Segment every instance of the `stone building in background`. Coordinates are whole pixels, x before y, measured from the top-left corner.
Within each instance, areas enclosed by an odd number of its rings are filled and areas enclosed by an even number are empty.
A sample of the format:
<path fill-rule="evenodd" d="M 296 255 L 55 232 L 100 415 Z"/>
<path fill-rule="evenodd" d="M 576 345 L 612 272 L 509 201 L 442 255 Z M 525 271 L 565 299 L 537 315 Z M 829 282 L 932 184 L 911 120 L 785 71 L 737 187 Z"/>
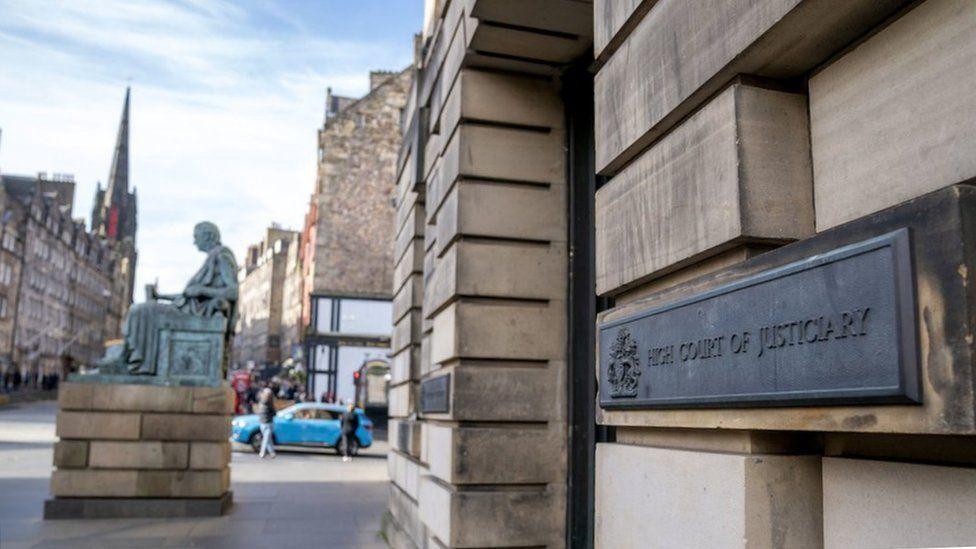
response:
<path fill-rule="evenodd" d="M 766 0 L 701 3 L 683 1 L 549 0 L 526 2 L 428 0 L 416 78 L 404 116 L 404 141 L 398 166 L 390 439 L 391 517 L 386 534 L 393 547 L 816 547 L 967 546 L 976 544 L 976 356 L 972 337 L 976 316 L 976 217 L 976 13 L 971 2 L 956 0 Z"/>
<path fill-rule="evenodd" d="M 410 83 L 411 71 L 376 71 L 369 73 L 370 91 L 356 100 L 327 92 L 324 124 L 318 133 L 319 160 L 316 187 L 306 216 L 301 259 L 305 302 L 303 314 L 305 352 L 310 396 L 319 399 L 322 395 L 341 400 L 354 398 L 354 373 L 367 359 L 386 356 L 392 329 L 390 322 L 394 213 L 393 198 L 396 158 L 400 143 L 399 121 Z"/>
<path fill-rule="evenodd" d="M 117 323 L 125 311 L 110 295 L 121 258 L 111 243 L 87 231 L 84 222 L 71 218 L 75 184 L 71 176 L 20 176 L 5 174 L 0 177 L 5 199 L 4 214 L 8 219 L 8 241 L 18 253 L 20 275 L 17 284 L 17 307 L 14 313 L 14 333 L 11 346 L 12 364 L 27 377 L 62 376 L 81 365 L 90 365 L 104 354 L 104 340 L 117 335 L 105 331 Z M 7 258 L 13 258 L 8 249 Z"/>
<path fill-rule="evenodd" d="M 17 309 L 20 290 L 20 276 L 23 259 L 23 234 L 10 201 L 15 199 L 6 190 L 6 186 L 0 185 L 0 257 L 0 374 L 11 370 L 14 366 L 14 351 Z"/>
<path fill-rule="evenodd" d="M 272 225 L 261 242 L 248 247 L 240 273 L 239 298 L 237 304 L 237 324 L 233 347 L 232 362 L 237 367 L 245 367 L 249 362 L 255 365 L 278 364 L 291 356 L 292 339 L 284 344 L 284 331 L 289 330 L 288 338 L 293 338 L 293 327 L 298 319 L 287 316 L 296 313 L 294 306 L 294 279 L 298 270 L 295 263 L 300 245 L 300 233 Z M 287 308 L 285 299 L 287 286 L 289 290 Z M 293 280 L 288 280 L 290 272 Z"/>
<path fill-rule="evenodd" d="M 97 192 L 90 232 L 83 221 L 72 216 L 76 182 L 71 175 L 38 173 L 35 177 L 0 173 L 0 373 L 17 369 L 33 383 L 38 379 L 61 377 L 80 366 L 89 366 L 104 354 L 105 341 L 120 338 L 122 321 L 131 303 L 136 255 L 135 248 L 136 213 L 135 194 L 128 191 L 129 92 L 127 88 L 107 190 Z"/>
<path fill-rule="evenodd" d="M 287 253 L 284 262 L 283 287 L 282 292 L 280 338 L 281 360 L 286 361 L 290 358 L 296 361 L 302 359 L 302 323 L 303 283 L 301 257 L 302 244 L 301 239 L 301 233 L 296 232 L 288 246 Z"/>

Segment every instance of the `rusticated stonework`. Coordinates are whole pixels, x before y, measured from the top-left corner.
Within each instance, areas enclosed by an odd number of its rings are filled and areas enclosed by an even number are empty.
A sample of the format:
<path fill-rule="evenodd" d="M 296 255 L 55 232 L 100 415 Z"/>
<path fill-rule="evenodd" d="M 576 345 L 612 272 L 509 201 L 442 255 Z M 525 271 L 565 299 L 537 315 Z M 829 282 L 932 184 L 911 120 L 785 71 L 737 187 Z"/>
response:
<path fill-rule="evenodd" d="M 319 132 L 319 163 L 316 193 L 311 200 L 315 235 L 308 238 L 314 258 L 306 282 L 306 293 L 337 295 L 367 295 L 377 297 L 392 297 L 395 165 L 400 143 L 400 110 L 405 104 L 411 76 L 408 70 L 371 79 L 372 88 L 368 94 L 357 100 L 344 101 L 336 112 L 330 111 L 323 127 Z"/>

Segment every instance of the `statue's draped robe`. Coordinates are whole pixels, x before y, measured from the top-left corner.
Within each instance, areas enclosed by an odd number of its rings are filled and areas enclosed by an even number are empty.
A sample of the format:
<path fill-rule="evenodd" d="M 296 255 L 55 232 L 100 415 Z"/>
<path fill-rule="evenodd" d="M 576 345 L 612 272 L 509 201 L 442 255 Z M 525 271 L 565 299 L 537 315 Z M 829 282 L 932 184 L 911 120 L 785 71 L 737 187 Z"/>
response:
<path fill-rule="evenodd" d="M 190 280 L 186 286 L 198 286 L 229 291 L 227 280 L 232 281 L 234 288 L 223 297 L 189 296 L 183 294 L 171 303 L 155 302 L 147 302 L 133 306 L 130 310 L 123 330 L 124 346 L 123 354 L 125 365 L 132 374 L 155 374 L 156 364 L 147 362 L 146 358 L 153 355 L 152 350 L 156 349 L 159 332 L 159 319 L 179 313 L 192 316 L 207 317 L 222 314 L 227 320 L 228 331 L 233 328 L 235 317 L 237 264 L 232 252 L 224 246 L 217 246 L 209 251 L 203 265 Z"/>

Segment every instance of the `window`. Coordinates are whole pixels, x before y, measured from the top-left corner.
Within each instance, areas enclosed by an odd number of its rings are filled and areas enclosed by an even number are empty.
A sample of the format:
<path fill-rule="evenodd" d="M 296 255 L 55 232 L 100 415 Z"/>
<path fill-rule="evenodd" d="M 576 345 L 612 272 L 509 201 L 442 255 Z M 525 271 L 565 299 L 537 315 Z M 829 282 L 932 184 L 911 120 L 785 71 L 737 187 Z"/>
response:
<path fill-rule="evenodd" d="M 340 305 L 340 318 L 339 331 L 343 333 L 356 334 L 387 335 L 392 333 L 392 305 L 391 301 L 373 300 L 342 299 Z"/>
<path fill-rule="evenodd" d="M 331 322 L 332 314 L 332 310 L 333 298 L 316 298 L 316 303 L 315 312 L 316 316 L 314 324 L 316 332 L 321 333 L 329 332 L 333 331 Z"/>
<path fill-rule="evenodd" d="M 293 418 L 295 419 L 302 420 L 313 419 L 314 414 L 312 409 L 306 408 L 300 408 L 294 411 Z"/>
<path fill-rule="evenodd" d="M 7 304 L 7 300 L 5 296 L 0 296 L 0 318 L 6 318 L 7 316 L 8 308 Z"/>
<path fill-rule="evenodd" d="M 315 409 L 315 419 L 324 420 L 335 420 L 339 419 L 339 413 L 331 411 L 327 409 L 320 409 Z"/>

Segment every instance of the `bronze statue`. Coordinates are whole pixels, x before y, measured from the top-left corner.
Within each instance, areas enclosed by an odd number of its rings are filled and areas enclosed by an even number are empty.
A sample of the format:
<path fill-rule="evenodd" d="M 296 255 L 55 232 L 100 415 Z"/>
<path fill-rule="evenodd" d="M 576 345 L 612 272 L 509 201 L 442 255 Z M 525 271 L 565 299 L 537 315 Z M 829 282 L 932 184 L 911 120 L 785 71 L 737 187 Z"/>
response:
<path fill-rule="evenodd" d="M 232 251 L 221 244 L 219 230 L 214 223 L 202 222 L 194 227 L 194 241 L 198 249 L 207 254 L 204 264 L 190 280 L 181 294 L 158 294 L 154 285 L 147 287 L 147 302 L 132 306 L 127 316 L 123 330 L 123 343 L 110 348 L 107 355 L 98 364 L 102 373 L 116 374 L 154 375 L 179 373 L 185 375 L 205 375 L 204 370 L 213 373 L 212 357 L 225 355 L 224 351 L 234 325 L 236 304 L 238 298 L 237 265 Z M 208 341 L 192 339 L 194 335 L 212 333 L 215 325 L 224 332 L 218 355 L 213 353 L 213 345 L 203 346 Z"/>

